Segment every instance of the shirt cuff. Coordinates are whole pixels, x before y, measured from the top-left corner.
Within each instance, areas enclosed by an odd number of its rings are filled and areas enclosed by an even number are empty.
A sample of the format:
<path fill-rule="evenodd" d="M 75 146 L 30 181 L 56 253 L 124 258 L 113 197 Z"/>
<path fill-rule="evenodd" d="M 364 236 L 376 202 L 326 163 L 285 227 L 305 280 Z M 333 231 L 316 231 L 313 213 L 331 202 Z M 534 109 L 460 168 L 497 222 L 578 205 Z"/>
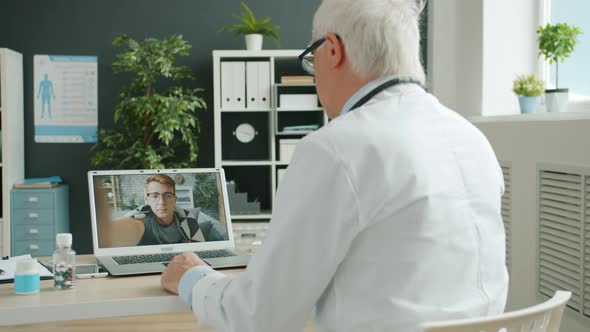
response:
<path fill-rule="evenodd" d="M 193 304 L 192 309 L 201 325 L 207 327 L 217 327 L 217 329 L 224 325 L 223 310 L 221 306 L 221 299 L 224 289 L 228 286 L 232 279 L 224 274 L 216 271 L 214 271 L 199 281 L 193 288 Z"/>
<path fill-rule="evenodd" d="M 180 298 L 192 311 L 192 292 L 193 288 L 199 281 L 210 273 L 215 271 L 211 267 L 202 265 L 200 265 L 192 268 L 185 272 L 180 281 L 178 289 Z"/>

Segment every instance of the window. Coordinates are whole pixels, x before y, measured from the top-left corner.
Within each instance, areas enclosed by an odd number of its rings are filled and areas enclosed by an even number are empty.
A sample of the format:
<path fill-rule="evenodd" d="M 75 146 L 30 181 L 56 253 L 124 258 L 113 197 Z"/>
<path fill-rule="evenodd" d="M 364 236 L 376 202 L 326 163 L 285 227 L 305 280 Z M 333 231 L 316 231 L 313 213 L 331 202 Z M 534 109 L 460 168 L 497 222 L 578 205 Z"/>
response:
<path fill-rule="evenodd" d="M 559 87 L 570 88 L 570 101 L 590 101 L 590 21 L 586 18 L 590 10 L 590 1 L 586 0 L 544 0 L 545 11 L 544 15 L 545 21 L 554 24 L 563 22 L 577 26 L 581 29 L 582 33 L 574 51 L 563 63 L 559 63 Z M 549 66 L 547 62 L 545 70 L 547 81 L 553 86 L 555 83 L 555 64 Z"/>

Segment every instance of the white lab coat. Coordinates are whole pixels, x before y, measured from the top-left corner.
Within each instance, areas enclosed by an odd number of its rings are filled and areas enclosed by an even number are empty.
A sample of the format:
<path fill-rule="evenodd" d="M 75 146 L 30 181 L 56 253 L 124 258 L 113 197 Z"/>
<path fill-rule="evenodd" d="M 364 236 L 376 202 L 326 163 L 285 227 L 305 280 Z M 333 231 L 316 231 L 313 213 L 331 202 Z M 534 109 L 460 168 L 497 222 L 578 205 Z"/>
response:
<path fill-rule="evenodd" d="M 222 331 L 259 332 L 278 332 L 301 331 L 307 320 L 313 317 L 315 332 L 330 331 L 416 331 L 420 322 L 495 314 L 503 312 L 507 294 L 508 277 L 505 265 L 505 239 L 500 210 L 504 179 L 493 151 L 483 134 L 460 116 L 444 107 L 434 98 L 416 85 L 402 85 L 390 88 L 379 94 L 362 107 L 339 117 L 301 141 L 279 188 L 267 239 L 251 261 L 246 271 L 236 276 L 213 273 L 200 280 L 193 289 L 193 310 L 201 322 Z"/>

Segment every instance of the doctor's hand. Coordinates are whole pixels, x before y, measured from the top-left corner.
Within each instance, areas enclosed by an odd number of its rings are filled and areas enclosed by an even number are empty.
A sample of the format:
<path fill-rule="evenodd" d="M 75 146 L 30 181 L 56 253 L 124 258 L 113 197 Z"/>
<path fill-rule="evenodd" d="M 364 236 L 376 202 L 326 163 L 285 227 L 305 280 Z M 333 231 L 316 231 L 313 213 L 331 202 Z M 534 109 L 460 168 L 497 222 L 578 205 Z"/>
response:
<path fill-rule="evenodd" d="M 180 280 L 186 271 L 196 266 L 203 265 L 208 266 L 205 262 L 198 257 L 199 256 L 192 252 L 186 252 L 181 254 L 174 257 L 167 266 L 162 274 L 161 279 L 161 284 L 164 289 L 174 294 L 178 294 L 178 288 Z"/>

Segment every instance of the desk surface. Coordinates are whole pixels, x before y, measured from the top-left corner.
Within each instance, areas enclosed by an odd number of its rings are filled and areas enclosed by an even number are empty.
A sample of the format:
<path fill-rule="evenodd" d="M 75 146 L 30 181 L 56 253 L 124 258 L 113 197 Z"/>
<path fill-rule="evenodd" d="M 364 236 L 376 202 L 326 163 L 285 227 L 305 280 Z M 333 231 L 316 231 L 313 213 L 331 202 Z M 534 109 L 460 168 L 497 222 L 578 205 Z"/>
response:
<path fill-rule="evenodd" d="M 76 288 L 68 290 L 54 290 L 53 285 L 53 280 L 41 280 L 41 292 L 31 295 L 15 295 L 13 289 L 13 284 L 0 284 L 0 326 L 86 319 L 181 312 L 188 312 L 188 308 L 180 301 L 178 297 L 163 290 L 160 285 L 160 274 L 125 277 L 112 277 L 92 279 L 76 279 Z M 77 264 L 96 262 L 93 255 L 77 256 Z M 227 274 L 239 273 L 243 269 L 223 270 Z"/>

